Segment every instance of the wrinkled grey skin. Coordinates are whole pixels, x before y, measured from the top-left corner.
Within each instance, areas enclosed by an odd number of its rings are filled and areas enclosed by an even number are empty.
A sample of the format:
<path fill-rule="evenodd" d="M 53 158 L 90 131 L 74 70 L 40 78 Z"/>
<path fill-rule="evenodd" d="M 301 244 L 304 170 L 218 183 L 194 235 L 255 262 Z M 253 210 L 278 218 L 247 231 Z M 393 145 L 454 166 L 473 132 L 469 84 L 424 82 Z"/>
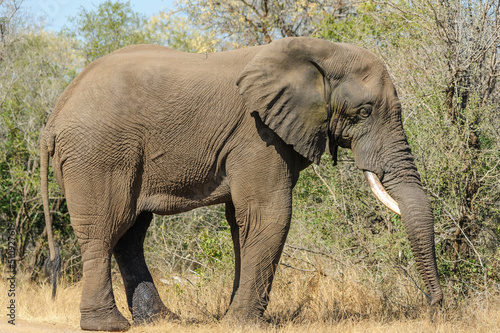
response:
<path fill-rule="evenodd" d="M 225 203 L 227 220 L 231 228 L 236 260 L 234 287 L 227 316 L 239 322 L 260 321 L 266 308 L 273 278 L 289 228 L 292 210 L 292 190 L 301 171 L 313 162 L 317 164 L 328 145 L 331 152 L 338 146 L 352 149 L 357 167 L 375 173 L 398 204 L 417 263 L 433 304 L 442 298 L 436 267 L 432 210 L 423 189 L 402 127 L 400 103 L 384 64 L 368 51 L 355 46 L 308 38 L 287 38 L 266 45 L 212 54 L 188 54 L 153 45 L 137 45 L 118 50 L 92 63 L 74 80 L 61 97 L 46 126 L 42 139 L 42 184 L 45 198 L 48 158 L 52 156 L 55 176 L 66 197 L 72 225 L 81 245 L 83 266 L 83 288 L 81 304 L 81 328 L 89 330 L 126 330 L 129 324 L 116 308 L 111 284 L 110 259 L 114 254 L 124 281 L 129 307 L 137 321 L 146 322 L 156 316 L 176 317 L 162 304 L 144 259 L 143 240 L 153 214 L 174 214 L 202 206 Z"/>

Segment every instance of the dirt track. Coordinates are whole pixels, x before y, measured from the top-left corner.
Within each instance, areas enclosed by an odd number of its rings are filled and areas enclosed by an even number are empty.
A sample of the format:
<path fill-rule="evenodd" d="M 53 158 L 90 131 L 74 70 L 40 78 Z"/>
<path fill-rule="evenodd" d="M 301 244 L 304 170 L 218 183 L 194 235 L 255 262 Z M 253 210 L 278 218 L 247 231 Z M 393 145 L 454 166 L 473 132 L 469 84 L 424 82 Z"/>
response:
<path fill-rule="evenodd" d="M 33 322 L 28 322 L 30 321 L 16 319 L 15 321 L 16 325 L 12 325 L 3 319 L 0 323 L 0 333 L 74 333 L 78 332 L 80 333 L 85 331 L 80 330 L 76 330 L 64 325 L 55 325 L 43 323 Z"/>

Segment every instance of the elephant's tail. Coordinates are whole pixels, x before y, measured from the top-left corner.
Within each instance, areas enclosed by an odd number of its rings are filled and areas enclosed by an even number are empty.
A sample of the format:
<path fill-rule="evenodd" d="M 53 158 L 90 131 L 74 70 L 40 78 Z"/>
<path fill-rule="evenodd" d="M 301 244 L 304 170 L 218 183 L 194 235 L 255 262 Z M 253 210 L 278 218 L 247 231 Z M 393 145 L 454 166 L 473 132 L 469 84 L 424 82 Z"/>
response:
<path fill-rule="evenodd" d="M 40 172 L 41 182 L 42 200 L 46 225 L 46 231 L 49 248 L 50 257 L 46 261 L 44 266 L 46 273 L 50 273 L 52 288 L 52 298 L 55 298 L 57 286 L 57 282 L 61 266 L 61 257 L 59 251 L 55 245 L 52 229 L 52 216 L 50 212 L 49 201 L 48 181 L 49 163 L 50 156 L 53 154 L 55 143 L 55 136 L 47 131 L 47 128 L 42 135 L 40 149 L 41 147 L 41 165 Z"/>

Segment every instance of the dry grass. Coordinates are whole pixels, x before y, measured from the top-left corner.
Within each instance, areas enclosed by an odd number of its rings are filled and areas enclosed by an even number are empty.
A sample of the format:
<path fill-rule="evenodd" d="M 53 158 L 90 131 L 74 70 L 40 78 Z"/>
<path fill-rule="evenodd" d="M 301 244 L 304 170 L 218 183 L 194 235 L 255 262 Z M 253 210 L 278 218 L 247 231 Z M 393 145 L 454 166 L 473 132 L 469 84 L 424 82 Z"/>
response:
<path fill-rule="evenodd" d="M 277 277 L 267 315 L 271 325 L 265 328 L 235 328 L 220 322 L 228 305 L 232 282 L 229 273 L 214 274 L 201 278 L 191 277 L 180 283 L 171 284 L 157 281 L 160 294 L 167 306 L 182 317 L 182 323 L 159 322 L 155 325 L 133 327 L 130 332 L 256 332 L 399 332 L 500 332 L 500 304 L 496 298 L 492 298 L 487 302 L 480 297 L 470 298 L 457 304 L 448 300 L 440 311 L 432 316 L 422 295 L 406 281 L 404 275 L 395 272 L 391 278 L 392 284 L 385 281 L 371 281 L 359 271 L 359 267 L 327 275 L 302 272 L 282 267 Z M 81 284 L 59 286 L 57 300 L 51 301 L 49 284 L 35 284 L 18 277 L 16 291 L 17 317 L 25 321 L 61 325 L 75 329 L 79 329 L 79 303 L 81 292 Z M 130 320 L 123 287 L 119 278 L 115 275 L 115 296 L 120 310 Z M 0 295 L 0 304 L 8 304 L 7 294 L 3 291 Z M 0 281 L 0 290 L 6 290 L 5 278 Z"/>

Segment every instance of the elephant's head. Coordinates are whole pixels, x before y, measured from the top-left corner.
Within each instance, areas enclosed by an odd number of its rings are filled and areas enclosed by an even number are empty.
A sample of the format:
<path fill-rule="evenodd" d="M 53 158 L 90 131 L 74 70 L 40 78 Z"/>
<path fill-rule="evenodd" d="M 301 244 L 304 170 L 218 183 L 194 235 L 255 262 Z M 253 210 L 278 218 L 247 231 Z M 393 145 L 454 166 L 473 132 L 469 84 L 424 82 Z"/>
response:
<path fill-rule="evenodd" d="M 256 112 L 265 124 L 300 154 L 313 162 L 318 163 L 327 146 L 334 157 L 338 146 L 352 149 L 356 165 L 360 170 L 364 171 L 371 188 L 381 200 L 393 210 L 401 214 L 419 270 L 429 292 L 432 305 L 442 299 L 442 293 L 437 274 L 434 244 L 434 220 L 429 201 L 423 190 L 413 158 L 403 130 L 400 104 L 393 84 L 383 63 L 374 55 L 365 49 L 345 44 L 336 44 L 323 40 L 308 38 L 286 38 L 267 45 L 246 65 L 237 82 L 240 93 L 249 112 Z"/>

